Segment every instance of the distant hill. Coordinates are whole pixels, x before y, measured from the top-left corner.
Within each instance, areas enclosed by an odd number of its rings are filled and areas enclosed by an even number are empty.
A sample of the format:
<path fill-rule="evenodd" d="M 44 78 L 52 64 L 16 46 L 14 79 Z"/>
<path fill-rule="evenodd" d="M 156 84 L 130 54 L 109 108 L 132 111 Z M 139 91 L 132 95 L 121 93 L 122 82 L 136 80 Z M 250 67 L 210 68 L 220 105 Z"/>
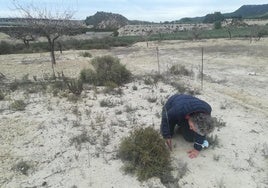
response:
<path fill-rule="evenodd" d="M 88 16 L 85 21 L 86 24 L 89 25 L 94 25 L 92 26 L 96 29 L 103 29 L 110 30 L 108 29 L 114 30 L 112 29 L 117 29 L 128 24 L 129 22 L 127 18 L 119 14 L 110 13 L 104 12 L 97 12 L 96 14 L 92 16 Z"/>
<path fill-rule="evenodd" d="M 89 25 L 93 25 L 94 29 L 101 30 L 112 30 L 117 29 L 124 26 L 129 24 L 136 25 L 151 24 L 152 22 L 143 21 L 135 20 L 129 20 L 125 17 L 119 14 L 104 12 L 97 12 L 97 13 L 91 16 L 88 16 L 85 21 L 86 24 Z"/>
<path fill-rule="evenodd" d="M 235 11 L 231 13 L 226 13 L 222 15 L 226 18 L 228 18 L 237 17 L 245 19 L 248 18 L 255 19 L 268 19 L 268 4 L 265 4 L 261 5 L 244 5 Z M 203 22 L 206 16 L 209 15 L 208 13 L 207 15 L 202 17 L 188 18 L 190 17 L 180 19 L 174 22 L 181 23 L 198 23 Z"/>
<path fill-rule="evenodd" d="M 268 4 L 265 4 L 261 5 L 244 5 L 240 7 L 240 8 L 235 11 L 231 13 L 222 14 L 226 17 L 234 17 L 251 18 L 259 18 L 268 13 Z"/>

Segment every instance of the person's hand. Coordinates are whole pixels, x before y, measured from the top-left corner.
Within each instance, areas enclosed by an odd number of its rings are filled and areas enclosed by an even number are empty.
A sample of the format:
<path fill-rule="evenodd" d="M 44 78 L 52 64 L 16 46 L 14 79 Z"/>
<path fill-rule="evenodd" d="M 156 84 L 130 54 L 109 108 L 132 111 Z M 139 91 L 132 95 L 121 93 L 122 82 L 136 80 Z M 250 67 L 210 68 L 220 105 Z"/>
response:
<path fill-rule="evenodd" d="M 171 152 L 172 150 L 172 141 L 169 137 L 167 140 L 166 138 L 166 143 L 170 150 Z"/>
<path fill-rule="evenodd" d="M 199 153 L 199 151 L 195 149 L 193 149 L 189 151 L 188 152 L 189 159 L 190 157 L 192 159 L 197 157 Z"/>

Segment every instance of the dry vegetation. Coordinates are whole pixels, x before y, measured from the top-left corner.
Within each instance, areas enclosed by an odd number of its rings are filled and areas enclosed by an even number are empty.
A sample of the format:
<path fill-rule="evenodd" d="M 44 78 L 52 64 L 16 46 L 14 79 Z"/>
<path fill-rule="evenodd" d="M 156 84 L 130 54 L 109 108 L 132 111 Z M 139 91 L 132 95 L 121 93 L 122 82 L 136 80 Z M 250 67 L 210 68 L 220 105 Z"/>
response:
<path fill-rule="evenodd" d="M 123 164 L 118 155 L 119 146 L 122 139 L 131 134 L 134 129 L 143 128 L 149 128 L 159 131 L 161 109 L 167 98 L 176 92 L 194 94 L 210 103 L 213 108 L 213 115 L 219 119 L 218 127 L 210 137 L 212 146 L 201 153 L 197 159 L 192 160 L 187 157 L 187 150 L 192 149 L 192 144 L 186 142 L 177 134 L 174 139 L 174 150 L 170 153 L 172 169 L 172 185 L 166 182 L 161 178 L 167 188 L 176 185 L 183 187 L 267 187 L 267 145 L 266 140 L 267 134 L 268 99 L 266 94 L 268 81 L 267 56 L 268 44 L 266 38 L 252 44 L 247 40 L 227 40 L 219 39 L 190 42 L 186 41 L 173 41 L 149 42 L 149 47 L 144 43 L 137 43 L 130 47 L 120 47 L 107 50 L 89 50 L 90 57 L 79 51 L 64 51 L 63 54 L 56 53 L 58 63 L 54 69 L 58 72 L 56 80 L 50 76 L 52 71 L 48 54 L 0 55 L 1 84 L 0 101 L 0 133 L 0 154 L 1 160 L 0 187 L 39 187 L 43 186 L 60 187 L 124 187 L 128 185 L 135 187 L 164 187 L 158 178 L 152 178 L 140 183 L 135 176 L 125 175 L 121 169 Z M 119 58 L 114 61 L 120 61 L 133 75 L 132 79 L 126 82 L 112 83 L 106 80 L 96 86 L 91 83 L 83 83 L 83 87 L 79 88 L 78 79 L 82 69 L 96 71 L 96 67 L 90 63 L 93 58 L 108 55 Z M 201 90 L 199 74 L 201 59 L 201 47 L 204 47 L 204 86 Z M 159 47 L 160 68 L 158 71 L 156 52 L 155 47 Z M 69 88 L 66 82 L 65 77 L 70 78 Z M 116 66 L 116 70 L 121 70 L 121 66 Z"/>

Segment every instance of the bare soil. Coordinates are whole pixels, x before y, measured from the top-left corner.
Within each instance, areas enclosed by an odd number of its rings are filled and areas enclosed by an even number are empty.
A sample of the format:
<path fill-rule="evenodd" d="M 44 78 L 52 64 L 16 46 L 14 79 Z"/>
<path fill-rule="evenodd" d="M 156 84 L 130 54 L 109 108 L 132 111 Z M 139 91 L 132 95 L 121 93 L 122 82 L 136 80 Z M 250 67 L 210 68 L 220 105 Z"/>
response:
<path fill-rule="evenodd" d="M 144 75 L 141 79 L 137 79 L 122 87 L 123 95 L 111 95 L 103 93 L 101 88 L 83 91 L 81 99 L 74 103 L 59 95 L 54 97 L 51 92 L 28 93 L 24 91 L 19 91 L 7 93 L 5 99 L 0 102 L 0 156 L 1 160 L 0 171 L 0 187 L 14 188 L 19 187 L 73 187 L 164 187 L 156 177 L 146 182 L 140 182 L 133 176 L 124 174 L 121 169 L 122 165 L 116 154 L 120 140 L 136 127 L 152 126 L 159 129 L 161 119 L 159 115 L 163 104 L 169 96 L 177 92 L 175 88 L 162 82 L 152 85 L 145 85 L 142 80 L 147 75 L 158 70 L 156 46 L 159 50 L 160 73 L 167 72 L 172 65 L 183 65 L 194 72 L 194 76 L 174 79 L 175 82 L 181 82 L 192 88 L 200 90 L 201 94 L 196 96 L 211 104 L 213 110 L 212 115 L 226 122 L 226 126 L 214 131 L 213 136 L 217 135 L 219 142 L 218 147 L 205 149 L 196 159 L 189 159 L 186 152 L 192 148 L 192 144 L 186 142 L 177 134 L 173 139 L 174 149 L 171 154 L 174 167 L 174 176 L 180 177 L 178 183 L 182 187 L 230 187 L 263 188 L 268 187 L 268 158 L 267 154 L 268 112 L 268 52 L 268 38 L 250 43 L 248 40 L 238 39 L 234 40 L 218 39 L 195 41 L 173 41 L 149 42 L 149 47 L 144 43 L 137 43 L 130 47 L 121 47 L 108 50 L 89 50 L 93 57 L 105 55 L 110 55 L 118 57 L 122 63 L 136 75 Z M 46 74 L 51 74 L 51 65 L 48 53 L 34 54 L 0 55 L 0 71 L 9 79 L 19 79 L 28 73 L 30 79 L 34 76 L 41 80 Z M 80 56 L 81 51 L 66 51 L 62 54 L 57 53 L 57 72 L 63 71 L 66 76 L 77 77 L 81 69 L 89 67 L 91 58 L 87 58 Z M 14 111 L 8 107 L 17 98 L 25 101 L 27 105 L 25 111 Z M 201 47 L 205 50 L 203 59 L 205 75 L 202 89 L 199 74 L 201 67 Z M 17 169 L 19 162 L 26 162 L 29 167 L 27 174 L 23 174 L 21 169 Z M 99 102 L 104 99 L 112 101 L 113 107 L 101 107 Z M 189 170 L 182 176 L 182 165 L 186 162 Z M 76 138 L 85 136 L 87 141 L 81 144 Z M 151 97 L 156 97 L 157 101 L 153 104 L 147 100 Z M 126 110 L 130 106 L 134 111 Z M 133 90 L 134 84 L 139 89 Z"/>

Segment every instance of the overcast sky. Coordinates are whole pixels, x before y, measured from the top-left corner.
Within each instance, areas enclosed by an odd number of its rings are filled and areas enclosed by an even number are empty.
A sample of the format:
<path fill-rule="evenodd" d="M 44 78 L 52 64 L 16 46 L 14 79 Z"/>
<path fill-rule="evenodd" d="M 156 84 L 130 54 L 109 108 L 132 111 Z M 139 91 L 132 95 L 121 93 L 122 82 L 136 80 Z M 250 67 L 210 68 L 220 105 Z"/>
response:
<path fill-rule="evenodd" d="M 162 21 L 170 21 L 177 20 L 184 17 L 190 17 L 201 16 L 218 11 L 225 13 L 233 12 L 234 11 L 243 5 L 268 4 L 268 0 L 16 0 L 22 4 L 27 4 L 31 3 L 39 7 L 44 7 L 50 10 L 57 11 L 65 9 L 75 11 L 74 19 L 85 19 L 86 17 L 94 14 L 98 11 L 102 11 L 116 13 L 121 14 L 130 20 L 134 20 L 153 21 L 157 22 Z M 20 15 L 15 11 L 11 0 L 0 0 L 0 17 L 15 17 Z"/>

